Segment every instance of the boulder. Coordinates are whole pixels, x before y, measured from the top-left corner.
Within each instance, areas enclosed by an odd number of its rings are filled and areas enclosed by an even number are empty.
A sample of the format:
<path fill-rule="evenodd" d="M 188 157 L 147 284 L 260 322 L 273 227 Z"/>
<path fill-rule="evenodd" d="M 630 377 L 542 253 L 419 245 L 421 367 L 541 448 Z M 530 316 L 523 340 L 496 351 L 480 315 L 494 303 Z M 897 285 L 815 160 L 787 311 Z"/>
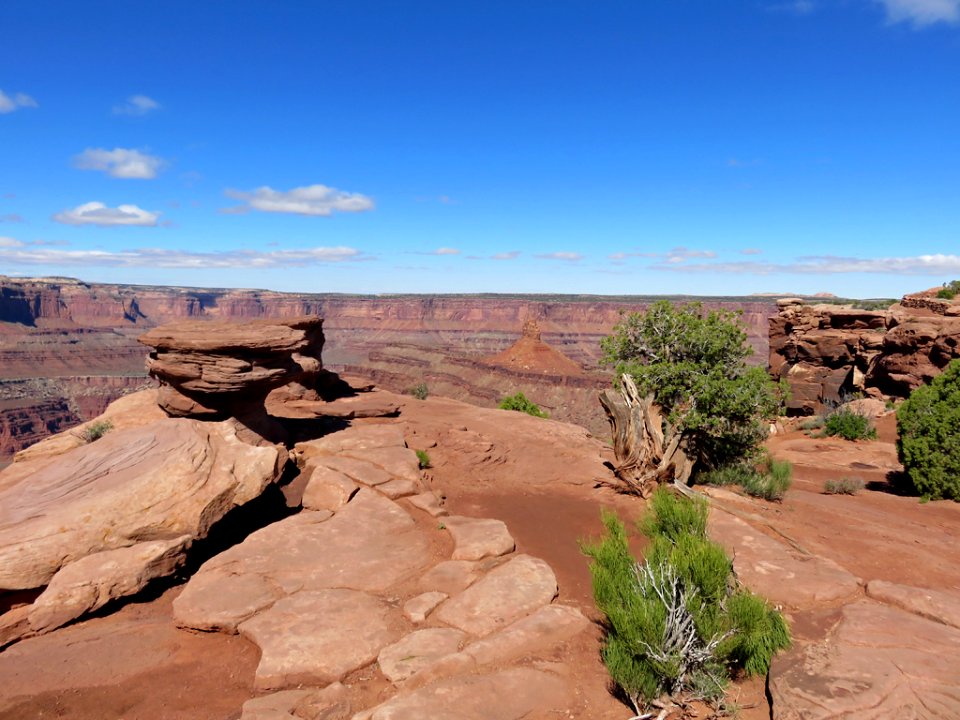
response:
<path fill-rule="evenodd" d="M 154 328 L 139 338 L 140 342 L 152 348 L 147 361 L 147 370 L 160 382 L 159 405 L 170 415 L 176 417 L 222 417 L 250 413 L 252 408 L 262 408 L 270 391 L 292 383 L 309 391 L 322 376 L 323 319 L 316 316 L 303 316 L 298 318 L 258 320 L 242 323 L 223 321 L 180 321 Z"/>

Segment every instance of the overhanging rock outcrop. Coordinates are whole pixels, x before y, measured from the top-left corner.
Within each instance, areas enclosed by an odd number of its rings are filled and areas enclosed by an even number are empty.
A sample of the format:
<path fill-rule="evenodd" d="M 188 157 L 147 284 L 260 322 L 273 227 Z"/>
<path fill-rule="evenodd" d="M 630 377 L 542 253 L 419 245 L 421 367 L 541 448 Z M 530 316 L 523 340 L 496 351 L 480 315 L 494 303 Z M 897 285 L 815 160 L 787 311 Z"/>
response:
<path fill-rule="evenodd" d="M 139 337 L 139 341 L 153 349 L 147 360 L 147 369 L 160 383 L 159 404 L 171 417 L 204 417 L 211 418 L 237 416 L 262 409 L 267 396 L 272 390 L 285 386 L 291 389 L 291 394 L 301 399 L 317 399 L 317 385 L 336 382 L 336 376 L 324 372 L 321 357 L 324 340 L 322 318 L 314 315 L 286 319 L 264 319 L 244 323 L 191 321 L 174 322 L 154 329 Z"/>
<path fill-rule="evenodd" d="M 846 395 L 859 391 L 874 397 L 906 397 L 912 390 L 936 377 L 950 361 L 960 357 L 960 304 L 937 300 L 930 291 L 907 296 L 886 310 L 865 310 L 828 304 L 808 305 L 801 300 L 789 298 L 778 301 L 779 313 L 770 320 L 770 346 L 769 367 L 773 378 L 787 380 L 791 390 L 788 412 L 801 415 L 819 412 L 825 404 L 837 403 Z"/>

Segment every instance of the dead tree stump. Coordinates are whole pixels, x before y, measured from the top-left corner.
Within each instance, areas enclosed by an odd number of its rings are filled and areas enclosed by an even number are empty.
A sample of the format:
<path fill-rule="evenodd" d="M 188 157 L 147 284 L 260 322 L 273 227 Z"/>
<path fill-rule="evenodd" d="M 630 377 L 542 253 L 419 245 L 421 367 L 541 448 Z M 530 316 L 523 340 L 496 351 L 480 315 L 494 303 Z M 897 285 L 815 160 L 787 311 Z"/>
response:
<path fill-rule="evenodd" d="M 646 498 L 661 484 L 671 484 L 683 491 L 688 491 L 687 485 L 695 461 L 688 457 L 681 434 L 664 421 L 660 410 L 651 394 L 641 398 L 633 378 L 624 373 L 619 390 L 604 390 L 598 396 L 611 424 L 617 466 L 614 471 L 623 491 Z"/>

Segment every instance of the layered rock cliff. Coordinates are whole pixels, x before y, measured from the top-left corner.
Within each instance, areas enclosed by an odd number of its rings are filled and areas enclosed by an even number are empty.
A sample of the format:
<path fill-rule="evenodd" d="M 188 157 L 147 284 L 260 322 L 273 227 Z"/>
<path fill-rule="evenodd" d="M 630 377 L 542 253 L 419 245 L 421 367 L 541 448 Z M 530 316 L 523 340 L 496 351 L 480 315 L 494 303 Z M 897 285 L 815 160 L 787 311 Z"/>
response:
<path fill-rule="evenodd" d="M 434 392 L 490 407 L 505 395 L 521 390 L 551 411 L 552 417 L 582 423 L 600 433 L 606 426 L 594 396 L 599 355 L 599 340 L 610 332 L 621 312 L 644 309 L 645 297 L 608 298 L 592 296 L 359 296 L 324 294 L 293 294 L 264 291 L 90 284 L 66 278 L 20 279 L 0 277 L 0 398 L 4 398 L 4 385 L 11 380 L 56 379 L 64 401 L 74 385 L 70 378 L 97 376 L 145 379 L 144 352 L 135 337 L 157 325 L 180 320 L 229 320 L 320 315 L 325 318 L 325 364 L 333 370 L 348 370 L 398 392 L 425 381 Z M 588 377 L 578 377 L 566 371 L 549 373 L 485 364 L 484 359 L 506 350 L 520 337 L 525 322 L 536 321 L 544 342 L 584 368 Z M 707 300 L 706 306 L 741 310 L 758 363 L 767 357 L 767 321 L 777 310 L 772 298 L 751 300 Z M 95 408 L 74 407 L 75 420 L 58 420 L 57 429 L 88 419 L 125 391 L 125 387 L 103 387 Z M 0 435 L 0 461 L 39 436 L 35 431 L 18 437 L 15 429 Z M 39 409 L 32 428 L 41 428 L 46 416 Z M 58 398 L 56 392 L 47 392 L 44 401 Z M 8 421 L 6 425 L 20 427 L 23 423 Z"/>
<path fill-rule="evenodd" d="M 834 305 L 809 305 L 798 299 L 778 300 L 779 313 L 770 320 L 770 371 L 775 379 L 786 379 L 792 391 L 788 409 L 793 414 L 812 414 L 852 393 L 861 392 L 874 397 L 906 397 L 912 390 L 936 377 L 951 360 L 960 357 L 960 302 L 939 300 L 931 290 L 907 296 L 886 310 L 864 310 Z"/>

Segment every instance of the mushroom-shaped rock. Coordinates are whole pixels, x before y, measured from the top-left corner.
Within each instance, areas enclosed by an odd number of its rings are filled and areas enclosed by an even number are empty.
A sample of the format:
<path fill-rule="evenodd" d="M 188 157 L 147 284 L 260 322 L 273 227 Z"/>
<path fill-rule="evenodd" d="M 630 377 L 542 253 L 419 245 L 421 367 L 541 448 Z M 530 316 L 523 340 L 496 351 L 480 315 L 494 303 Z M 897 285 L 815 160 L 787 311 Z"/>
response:
<path fill-rule="evenodd" d="M 288 319 L 268 319 L 239 323 L 220 321 L 189 321 L 175 322 L 152 329 L 139 338 L 140 342 L 152 348 L 147 361 L 147 368 L 151 375 L 160 381 L 159 404 L 171 416 L 215 417 L 239 414 L 237 409 L 261 408 L 271 390 L 295 383 L 307 392 L 312 391 L 323 376 L 321 353 L 324 341 L 321 318 L 317 316 L 302 316 Z"/>

